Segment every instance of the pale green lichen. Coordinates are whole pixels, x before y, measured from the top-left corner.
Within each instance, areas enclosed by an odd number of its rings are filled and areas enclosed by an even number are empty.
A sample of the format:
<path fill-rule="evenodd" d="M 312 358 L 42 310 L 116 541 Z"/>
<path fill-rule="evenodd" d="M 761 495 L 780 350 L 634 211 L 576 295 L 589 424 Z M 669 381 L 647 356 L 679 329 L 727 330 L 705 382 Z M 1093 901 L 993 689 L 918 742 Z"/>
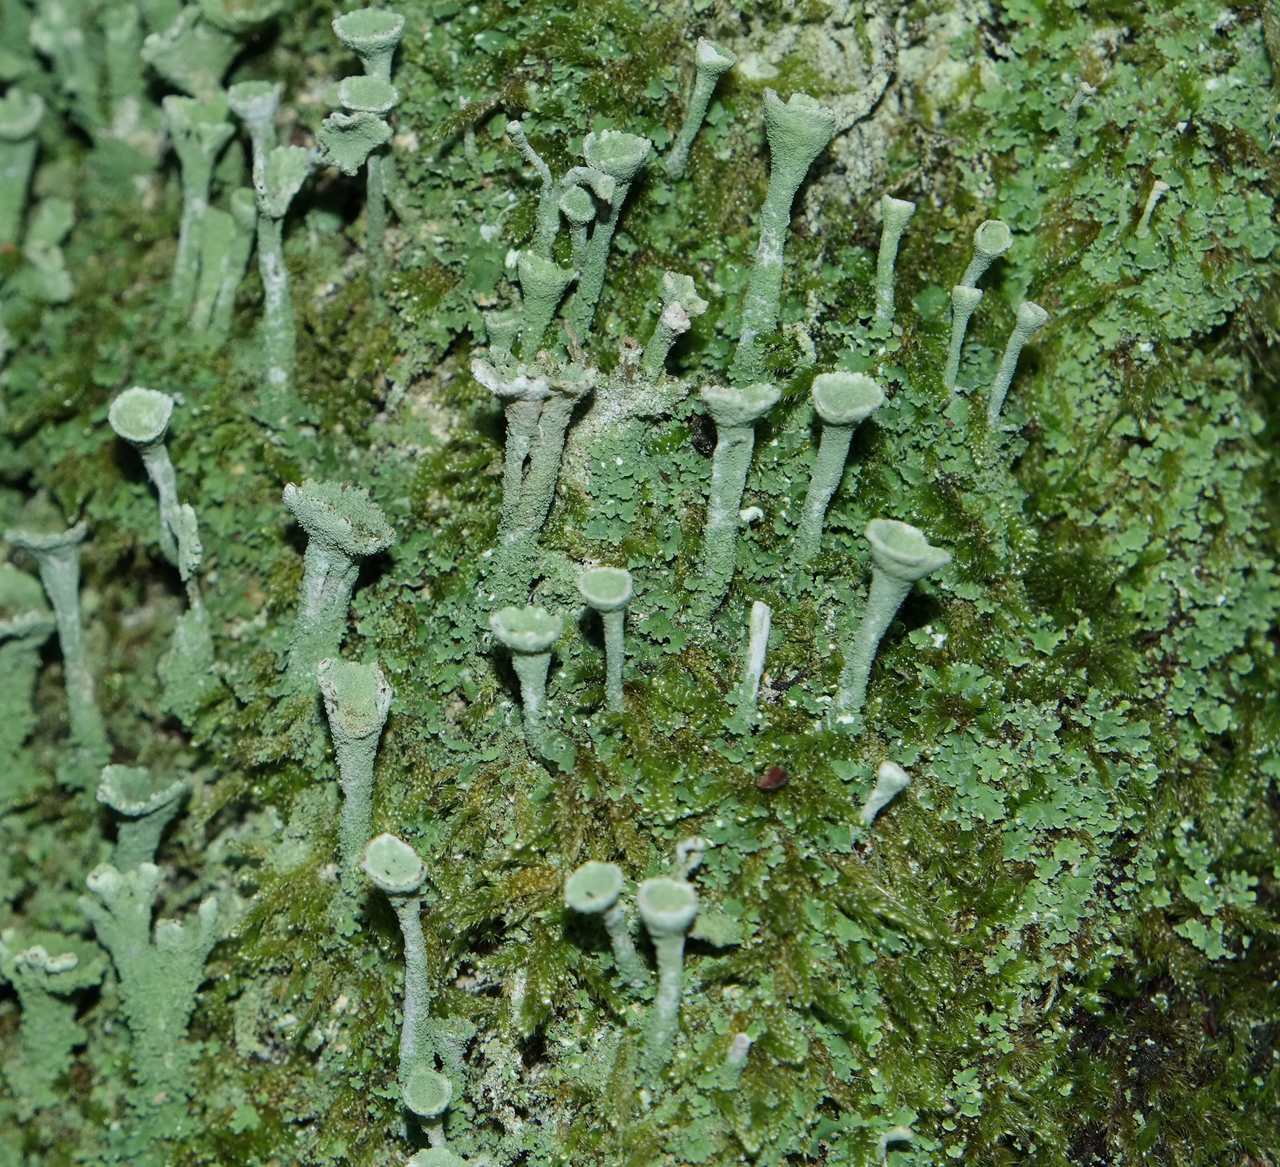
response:
<path fill-rule="evenodd" d="M 965 337 L 970 319 L 977 308 L 984 294 L 982 290 L 964 285 L 956 285 L 951 292 L 952 318 L 947 360 L 943 371 L 943 383 L 948 390 L 956 390 Z"/>
<path fill-rule="evenodd" d="M 692 885 L 684 881 L 660 877 L 644 881 L 640 886 L 637 898 L 638 910 L 653 943 L 658 966 L 658 985 L 650 1015 L 645 1044 L 645 1063 L 650 1074 L 656 1076 L 669 1062 L 678 1025 L 683 982 L 683 959 L 685 939 L 698 913 L 698 896 Z"/>
<path fill-rule="evenodd" d="M 948 564 L 951 559 L 950 553 L 930 545 L 922 532 L 909 524 L 894 520 L 874 519 L 867 526 L 866 535 L 872 554 L 872 579 L 864 611 L 855 636 L 845 646 L 844 663 L 833 707 L 836 723 L 840 725 L 854 725 L 863 707 L 872 664 L 879 644 L 902 603 L 916 581 Z"/>
<path fill-rule="evenodd" d="M 772 623 L 772 611 L 768 604 L 758 600 L 752 602 L 748 624 L 748 638 L 742 677 L 737 687 L 736 700 L 736 716 L 740 723 L 748 725 L 756 718 L 760 684 L 764 669 Z"/>
<path fill-rule="evenodd" d="M 701 564 L 703 605 L 709 607 L 719 603 L 731 582 L 737 562 L 737 536 L 741 521 L 739 512 L 754 448 L 755 424 L 779 401 L 780 393 L 776 386 L 761 382 L 737 389 L 720 386 L 706 386 L 701 391 L 701 398 L 716 425 L 717 440 L 712 460 L 712 470 L 704 532 Z"/>
<path fill-rule="evenodd" d="M 29 94 L 12 87 L 0 100 L 0 246 L 16 244 L 21 236 L 31 178 L 38 146 L 36 132 L 44 114 L 44 103 L 38 94 Z"/>
<path fill-rule="evenodd" d="M 111 809 L 116 815 L 116 842 L 111 865 L 119 872 L 131 871 L 144 863 L 154 863 L 164 829 L 176 815 L 189 788 L 188 782 L 183 777 L 170 781 L 145 767 L 117 765 L 107 765 L 103 770 L 97 790 L 97 800 Z"/>
<path fill-rule="evenodd" d="M 734 384 L 745 385 L 762 381 L 765 371 L 759 345 L 760 337 L 776 328 L 780 306 L 784 253 L 794 199 L 811 166 L 831 141 L 836 129 L 835 115 L 807 94 L 794 94 L 785 104 L 772 89 L 765 90 L 764 113 L 771 158 L 769 185 L 760 216 L 760 237 L 743 307 L 739 339 L 730 374 Z"/>
<path fill-rule="evenodd" d="M 204 217 L 208 209 L 214 167 L 235 131 L 227 117 L 228 106 L 222 97 L 202 101 L 187 97 L 169 96 L 164 99 L 163 109 L 171 143 L 180 163 L 183 201 L 178 243 L 170 292 L 169 308 L 175 319 L 189 319 L 193 309 L 199 277 L 200 245 Z"/>
<path fill-rule="evenodd" d="M 859 813 L 859 819 L 863 827 L 870 827 L 884 808 L 900 793 L 907 788 L 911 780 L 910 775 L 896 763 L 886 759 L 877 769 L 875 785 L 867 796 Z"/>
<path fill-rule="evenodd" d="M 624 631 L 626 609 L 634 593 L 634 583 L 630 572 L 623 569 L 603 566 L 586 570 L 579 578 L 579 590 L 588 607 L 600 614 L 604 635 L 606 655 L 606 708 L 614 712 L 621 711 L 624 705 L 623 676 L 625 658 Z"/>
<path fill-rule="evenodd" d="M 669 271 L 664 273 L 662 287 L 662 308 L 657 322 L 640 358 L 640 372 L 650 380 L 657 380 L 664 372 L 668 356 L 676 340 L 690 329 L 692 318 L 702 315 L 708 309 L 708 303 L 698 295 L 692 279 L 686 275 Z"/>
<path fill-rule="evenodd" d="M 359 890 L 358 872 L 362 853 L 372 834 L 372 803 L 374 768 L 379 743 L 393 697 L 393 691 L 377 664 L 363 664 L 325 659 L 318 664 L 317 677 L 334 746 L 343 798 L 339 831 L 340 881 L 348 911 Z"/>
<path fill-rule="evenodd" d="M 39 781 L 39 774 L 24 746 L 37 722 L 33 703 L 37 674 L 41 664 L 41 648 L 57 626 L 40 584 L 35 578 L 7 563 L 0 565 L 0 675 L 5 679 L 0 694 L 0 811 L 29 797 Z"/>
<path fill-rule="evenodd" d="M 403 1095 L 415 1079 L 414 1075 L 423 1068 L 429 1069 L 434 1045 L 430 1014 L 430 993 L 426 949 L 421 919 L 424 900 L 421 890 L 426 878 L 425 866 L 412 847 L 394 835 L 383 833 L 368 841 L 363 853 L 362 866 L 369 878 L 387 897 L 399 921 L 404 947 L 403 1009 L 398 1058 L 398 1081 Z"/>
<path fill-rule="evenodd" d="M 571 910 L 584 915 L 600 915 L 609 937 L 618 974 L 634 989 L 642 988 L 648 981 L 649 975 L 636 949 L 632 934 L 632 926 L 621 900 L 624 883 L 623 873 L 617 864 L 589 861 L 577 868 L 565 883 L 564 893 L 565 903 Z"/>
<path fill-rule="evenodd" d="M 690 148 L 703 123 L 718 81 L 736 62 L 736 55 L 704 37 L 699 37 L 695 49 L 695 78 L 682 125 L 664 162 L 668 176 L 673 179 L 682 177 L 687 166 Z"/>
<path fill-rule="evenodd" d="M 1028 340 L 1049 321 L 1049 314 L 1041 306 L 1030 301 L 1024 301 L 1017 309 L 1014 328 L 1011 332 L 1002 358 L 989 392 L 987 411 L 988 424 L 994 428 L 997 423 L 1022 350 Z"/>
<path fill-rule="evenodd" d="M 822 423 L 821 434 L 795 540 L 795 557 L 798 564 L 808 563 L 818 551 L 828 508 L 843 476 L 854 429 L 884 403 L 883 389 L 869 376 L 859 373 L 834 372 L 821 374 L 814 379 L 811 394 L 814 410 Z"/>
<path fill-rule="evenodd" d="M 1001 220 L 985 220 L 975 230 L 973 238 L 973 255 L 959 282 L 961 287 L 974 287 L 995 260 L 1007 252 L 1012 244 L 1012 233 L 1008 225 Z"/>
<path fill-rule="evenodd" d="M 35 1111 L 65 1105 L 65 1094 L 60 1084 L 72 1065 L 74 1048 L 85 1044 L 88 1034 L 78 1020 L 75 995 L 99 983 L 105 970 L 100 950 L 78 937 L 47 933 L 20 934 L 15 928 L 0 933 L 0 973 L 15 989 L 22 1010 L 16 1045 L 3 1063 L 5 1077 L 19 1106 L 19 1118 L 29 1118 Z"/>
<path fill-rule="evenodd" d="M 916 208 L 916 203 L 884 195 L 881 200 L 882 229 L 877 262 L 876 289 L 876 322 L 882 325 L 891 324 L 894 314 L 894 288 L 896 259 L 902 235 Z"/>
<path fill-rule="evenodd" d="M 6 540 L 35 559 L 41 581 L 54 611 L 62 657 L 73 750 L 72 756 L 60 770 L 60 776 L 68 785 L 87 790 L 95 780 L 110 753 L 104 722 L 96 699 L 96 687 L 84 644 L 80 607 L 80 568 L 81 546 L 88 534 L 87 524 L 82 521 L 59 533 L 14 528 L 6 532 Z"/>
<path fill-rule="evenodd" d="M 360 487 L 307 480 L 300 486 L 288 483 L 283 492 L 283 502 L 308 536 L 298 608 L 287 656 L 286 682 L 295 693 L 314 689 L 318 667 L 322 660 L 337 656 L 361 560 L 385 550 L 394 542 L 394 533 L 381 510 Z"/>
<path fill-rule="evenodd" d="M 563 626 L 561 618 L 538 606 L 507 606 L 490 614 L 489 626 L 494 635 L 511 653 L 512 664 L 519 683 L 525 739 L 530 753 L 535 757 L 542 756 L 546 747 L 545 718 L 546 690 L 553 646 L 560 636 Z"/>
<path fill-rule="evenodd" d="M 93 897 L 81 897 L 81 907 L 93 926 L 100 943 L 109 951 L 117 972 L 122 1000 L 132 1039 L 132 1072 L 141 1089 L 142 1105 L 154 1105 L 188 1093 L 194 1052 L 185 1039 L 197 992 L 206 975 L 205 962 L 217 938 L 218 903 L 212 895 L 203 900 L 193 918 L 183 922 L 164 918 L 151 922 L 162 879 L 161 869 L 148 861 L 124 873 L 107 864 L 94 869 L 85 881 Z"/>

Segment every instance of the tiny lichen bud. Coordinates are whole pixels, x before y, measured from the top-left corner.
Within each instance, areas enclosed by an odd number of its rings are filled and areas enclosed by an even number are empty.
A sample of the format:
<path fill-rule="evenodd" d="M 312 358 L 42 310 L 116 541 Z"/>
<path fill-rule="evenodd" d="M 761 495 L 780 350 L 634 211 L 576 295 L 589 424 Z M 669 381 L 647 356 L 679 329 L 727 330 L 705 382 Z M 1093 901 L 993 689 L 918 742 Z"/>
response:
<path fill-rule="evenodd" d="M 873 559 L 872 581 L 862 618 L 853 641 L 846 645 L 845 660 L 833 709 L 838 724 L 852 724 L 860 714 L 865 698 L 871 667 L 880 641 L 915 582 L 950 562 L 950 553 L 930 545 L 923 532 L 907 523 L 885 519 L 874 519 L 867 526 L 866 533 Z"/>
<path fill-rule="evenodd" d="M 896 257 L 902 235 L 916 208 L 916 203 L 886 195 L 881 198 L 882 229 L 877 266 L 876 291 L 876 320 L 882 324 L 892 323 L 895 295 L 894 286 Z"/>
<path fill-rule="evenodd" d="M 1151 217 L 1157 205 L 1163 196 L 1171 189 L 1169 184 L 1156 178 L 1153 182 L 1135 230 L 1135 237 L 1144 238 L 1149 234 Z"/>
<path fill-rule="evenodd" d="M 871 378 L 862 373 L 834 372 L 819 375 L 814 379 L 811 395 L 815 412 L 823 423 L 818 447 L 796 537 L 796 563 L 806 564 L 818 552 L 827 511 L 843 475 L 854 429 L 884 403 L 884 390 Z"/>
<path fill-rule="evenodd" d="M 623 670 L 625 658 L 624 639 L 625 610 L 633 595 L 634 587 L 632 575 L 624 569 L 609 567 L 598 567 L 585 571 L 579 579 L 579 591 L 589 607 L 601 615 L 606 647 L 606 707 L 611 711 L 621 711 L 623 707 Z"/>
<path fill-rule="evenodd" d="M 562 620 L 538 606 L 518 607 L 510 606 L 491 612 L 490 628 L 497 639 L 511 651 L 513 667 L 519 680 L 526 743 L 532 755 L 537 757 L 543 754 L 546 689 L 552 647 L 562 632 Z"/>
<path fill-rule="evenodd" d="M 695 78 L 684 120 L 664 163 L 668 176 L 673 179 L 680 178 L 686 169 L 691 146 L 704 121 L 713 94 L 720 77 L 736 63 L 736 56 L 708 39 L 699 37 L 695 50 Z"/>
<path fill-rule="evenodd" d="M 960 281 L 960 286 L 973 287 L 996 259 L 1008 251 L 1012 243 L 1012 234 L 1007 224 L 1000 220 L 986 220 L 976 228 L 973 239 L 974 245 L 974 254 Z"/>
<path fill-rule="evenodd" d="M 1049 321 L 1049 313 L 1032 301 L 1024 301 L 1017 309 L 1015 324 L 1008 341 L 999 367 L 990 389 L 987 414 L 988 425 L 994 427 L 997 423 L 1022 350 L 1028 339 Z"/>
<path fill-rule="evenodd" d="M 644 881 L 639 888 L 637 902 L 640 915 L 653 942 L 658 966 L 658 985 L 646 1039 L 645 1057 L 650 1074 L 656 1076 L 670 1060 L 678 1020 L 682 988 L 684 940 L 698 913 L 698 898 L 695 889 L 686 881 L 660 877 Z"/>
<path fill-rule="evenodd" d="M 883 809 L 910 784 L 911 777 L 900 765 L 886 759 L 877 769 L 875 786 L 868 795 L 860 811 L 860 822 L 865 827 L 870 827 Z"/>
<path fill-rule="evenodd" d="M 950 390 L 955 390 L 961 361 L 963 346 L 969 322 L 984 294 L 982 290 L 964 285 L 956 285 L 951 292 L 952 320 L 947 360 L 944 370 L 943 378 L 944 386 Z"/>

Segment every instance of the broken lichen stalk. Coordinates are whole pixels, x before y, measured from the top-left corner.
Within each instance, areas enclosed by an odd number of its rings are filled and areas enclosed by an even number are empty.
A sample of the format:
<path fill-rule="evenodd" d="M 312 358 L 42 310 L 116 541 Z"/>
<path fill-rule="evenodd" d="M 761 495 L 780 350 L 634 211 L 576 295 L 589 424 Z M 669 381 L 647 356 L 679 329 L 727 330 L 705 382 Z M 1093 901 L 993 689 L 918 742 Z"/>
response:
<path fill-rule="evenodd" d="M 746 725 L 756 718 L 759 689 L 765 663 L 771 626 L 772 609 L 761 601 L 754 601 L 751 607 L 749 621 L 749 636 L 743 676 L 738 688 L 736 716 Z"/>

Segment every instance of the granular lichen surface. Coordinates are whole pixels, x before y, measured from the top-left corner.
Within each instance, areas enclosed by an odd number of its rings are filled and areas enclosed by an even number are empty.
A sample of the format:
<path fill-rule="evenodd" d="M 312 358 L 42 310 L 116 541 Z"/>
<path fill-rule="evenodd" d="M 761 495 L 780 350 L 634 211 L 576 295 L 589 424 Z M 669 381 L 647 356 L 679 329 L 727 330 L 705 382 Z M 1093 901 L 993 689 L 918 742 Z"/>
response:
<path fill-rule="evenodd" d="M 1275 1165 L 1280 1144 L 1280 648 L 1277 184 L 1280 18 L 1271 2 L 815 2 L 406 0 L 333 29 L 334 6 L 303 0 L 0 0 L 0 763 L 0 1164 L 507 1165 Z M 802 556 L 796 541 L 826 425 L 812 404 L 816 378 L 865 377 L 884 400 L 853 427 L 845 468 Z M 170 396 L 163 488 L 108 413 L 135 386 Z M 872 656 L 865 698 L 840 714 L 841 681 L 884 563 L 905 578 Z M 793 203 L 778 211 L 781 107 L 813 138 Z M 525 276 L 568 280 L 534 341 L 514 346 Z M 528 472 L 507 466 L 517 391 L 532 401 Z M 914 204 L 890 265 L 880 264 L 885 196 Z M 584 570 L 629 572 L 626 599 L 584 599 Z M 1003 236 L 972 294 L 955 295 L 980 241 Z M 952 303 L 975 299 L 951 388 Z M 868 541 L 873 519 L 909 525 L 922 544 Z M 596 263 L 580 220 L 608 252 L 598 301 L 580 274 Z M 711 83 L 703 120 L 686 130 L 690 93 Z M 353 820 L 382 848 L 355 855 Z"/>

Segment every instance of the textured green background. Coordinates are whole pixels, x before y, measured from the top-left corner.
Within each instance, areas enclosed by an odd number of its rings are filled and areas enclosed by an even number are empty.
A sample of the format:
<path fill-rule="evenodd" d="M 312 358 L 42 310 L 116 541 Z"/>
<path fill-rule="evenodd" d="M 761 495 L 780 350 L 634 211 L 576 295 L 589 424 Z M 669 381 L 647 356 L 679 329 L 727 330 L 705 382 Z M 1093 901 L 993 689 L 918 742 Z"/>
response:
<path fill-rule="evenodd" d="M 363 932 L 339 944 L 327 916 L 336 833 L 334 769 L 272 694 L 300 580 L 302 538 L 279 503 L 283 482 L 326 476 L 366 485 L 394 522 L 400 542 L 361 576 L 346 655 L 379 660 L 397 692 L 376 772 L 375 827 L 402 833 L 428 861 L 433 891 L 425 920 L 437 1013 L 474 1024 L 464 1096 L 449 1113 L 452 1144 L 494 1164 L 870 1164 L 886 1127 L 909 1123 L 919 1140 L 891 1163 L 1266 1165 L 1280 1146 L 1277 575 L 1275 107 L 1260 4 L 1199 0 L 1010 0 L 1000 3 L 403 2 L 389 316 L 374 318 L 364 274 L 360 183 L 322 171 L 296 202 L 286 241 L 300 326 L 299 385 L 311 423 L 274 435 L 255 423 L 257 276 L 245 280 L 233 343 L 211 356 L 161 327 L 179 207 L 174 162 L 130 176 L 74 126 L 60 78 L 42 62 L 34 81 L 50 102 L 35 190 L 74 197 L 71 303 L 46 310 L 3 292 L 16 348 L 3 374 L 0 527 L 36 492 L 92 524 L 83 597 L 88 637 L 117 759 L 190 774 L 196 793 L 162 851 L 172 915 L 216 891 L 231 926 L 212 958 L 191 1031 L 202 1044 L 201 1088 L 166 1144 L 128 1082 L 128 1037 L 112 980 L 82 1001 L 88 1035 L 59 1106 L 20 1126 L 0 1093 L 0 1163 L 395 1164 L 408 1157 L 394 1080 L 401 941 L 385 902 L 370 898 Z M 648 336 L 663 268 L 690 272 L 712 304 L 674 360 L 692 386 L 726 369 L 768 169 L 759 109 L 764 84 L 833 101 L 849 120 L 797 202 L 779 332 L 768 357 L 784 401 L 761 431 L 747 498 L 767 515 L 743 540 L 737 585 L 712 627 L 685 620 L 709 469 L 692 403 L 649 425 L 633 459 L 594 473 L 590 495 L 568 482 L 543 541 L 572 560 L 627 561 L 638 581 L 626 715 L 603 717 L 600 641 L 571 622 L 551 677 L 552 722 L 577 748 L 569 771 L 551 774 L 524 757 L 509 671 L 484 632 L 483 578 L 498 513 L 502 418 L 467 370 L 483 307 L 508 299 L 503 256 L 530 237 L 536 193 L 501 127 L 526 109 L 532 141 L 561 170 L 589 128 L 618 127 L 668 143 L 683 114 L 693 36 L 705 32 L 739 52 L 681 182 L 646 181 L 626 211 L 591 355 L 611 366 L 620 336 Z M 666 869 L 676 840 L 697 832 L 716 842 L 698 879 L 705 907 L 737 944 L 689 947 L 682 1036 L 664 1089 L 648 1097 L 634 1076 L 636 1009 L 607 971 L 602 939 L 563 917 L 563 876 L 585 858 L 614 859 L 635 879 Z M 170 443 L 183 493 L 199 511 L 222 688 L 188 728 L 162 715 L 155 672 L 182 597 L 155 544 L 155 500 L 135 457 L 104 421 L 111 396 L 135 382 L 183 395 Z M 82 932 L 83 876 L 110 853 L 105 811 L 52 782 L 66 730 L 60 665 L 52 645 L 39 680 L 38 796 L 0 816 L 0 925 Z M 812 729 L 841 666 L 836 632 L 866 594 L 865 521 L 880 513 L 917 523 L 956 558 L 909 599 L 873 673 L 866 732 L 854 742 Z M 982 412 L 942 389 L 947 290 L 963 270 L 974 225 L 997 214 L 1015 229 L 1015 246 L 989 277 L 961 382 L 986 384 L 1023 296 L 1054 315 L 1025 356 L 1005 413 L 1015 429 L 993 481 L 974 473 Z M 812 589 L 785 588 L 791 527 L 813 453 L 807 390 L 815 370 L 868 369 L 892 387 L 889 404 L 858 434 Z M 293 3 L 277 29 L 250 44 L 228 79 L 283 78 L 293 141 L 308 142 L 326 111 L 326 85 L 352 69 L 329 30 L 330 5 Z M 776 608 L 763 728 L 750 740 L 725 732 L 725 696 L 755 597 Z M 899 333 L 884 352 L 866 336 L 882 192 L 919 202 L 899 258 Z M 917 776 L 860 848 L 848 827 L 883 757 Z M 740 1086 L 726 1090 L 718 1071 L 732 1031 L 756 1037 Z M 1155 178 L 1171 184 L 1144 240 L 1133 229 Z M 0 988 L 0 1058 L 17 1030 L 17 1001 Z M 215 202 L 244 177 L 238 145 L 223 164 Z M 1065 111 L 1081 78 L 1098 88 L 1071 127 Z M 572 591 L 552 570 L 538 598 L 563 608 Z M 773 794 L 754 782 L 773 763 L 793 776 Z"/>

